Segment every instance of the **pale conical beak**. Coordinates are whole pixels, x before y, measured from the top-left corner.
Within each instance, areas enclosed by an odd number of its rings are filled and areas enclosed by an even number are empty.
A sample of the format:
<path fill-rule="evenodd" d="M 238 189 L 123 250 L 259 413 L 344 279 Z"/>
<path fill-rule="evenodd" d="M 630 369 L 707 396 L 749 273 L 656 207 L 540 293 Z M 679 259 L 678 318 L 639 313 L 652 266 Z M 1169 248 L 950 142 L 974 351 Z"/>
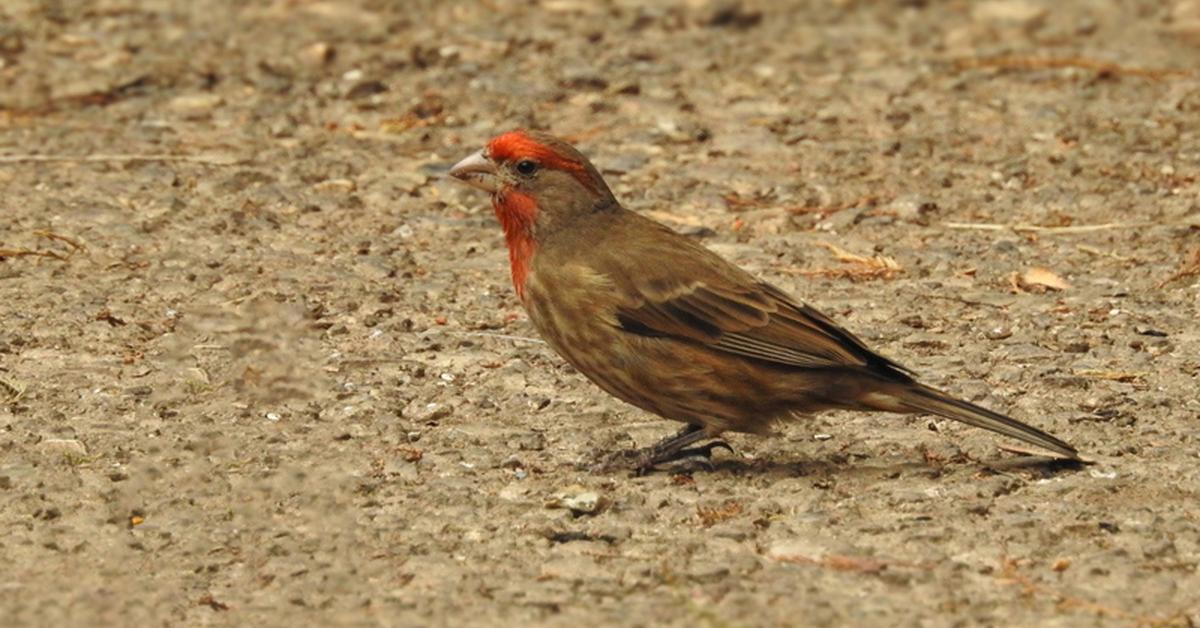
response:
<path fill-rule="evenodd" d="M 493 193 L 497 191 L 499 184 L 495 164 L 480 150 L 461 160 L 449 170 L 449 175 L 471 186 Z"/>

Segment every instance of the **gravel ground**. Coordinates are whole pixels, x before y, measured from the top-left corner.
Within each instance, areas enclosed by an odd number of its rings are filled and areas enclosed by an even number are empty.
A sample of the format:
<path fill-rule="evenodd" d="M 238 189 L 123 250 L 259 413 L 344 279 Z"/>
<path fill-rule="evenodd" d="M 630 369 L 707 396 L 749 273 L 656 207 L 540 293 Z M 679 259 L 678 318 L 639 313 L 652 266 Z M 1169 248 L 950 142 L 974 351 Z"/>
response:
<path fill-rule="evenodd" d="M 0 499 L 0 625 L 515 625 L 1200 625 L 1200 325 L 1200 1 L 961 1 L 661 2 L 546 0 L 530 2 L 7 0 L 0 5 Z M 771 437 L 735 436 L 712 471 L 592 474 L 586 464 L 605 452 L 650 443 L 678 427 L 607 398 L 537 340 L 509 285 L 502 237 L 482 194 L 444 180 L 445 168 L 499 132 L 524 125 L 567 135 L 592 157 L 625 205 L 667 223 L 828 313 L 933 384 L 1054 431 L 1100 461 L 1084 468 L 1005 450 L 994 435 L 930 418 L 834 413 L 786 425 Z"/>

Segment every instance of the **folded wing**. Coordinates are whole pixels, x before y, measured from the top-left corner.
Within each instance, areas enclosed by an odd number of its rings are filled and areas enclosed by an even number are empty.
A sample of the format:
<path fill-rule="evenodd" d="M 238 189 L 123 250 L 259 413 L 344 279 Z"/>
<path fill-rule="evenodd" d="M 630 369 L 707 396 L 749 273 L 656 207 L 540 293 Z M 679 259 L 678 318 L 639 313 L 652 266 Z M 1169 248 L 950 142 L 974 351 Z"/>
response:
<path fill-rule="evenodd" d="M 767 284 L 751 280 L 737 281 L 715 275 L 685 283 L 677 283 L 661 276 L 634 285 L 639 299 L 618 309 L 617 320 L 621 326 L 632 333 L 690 340 L 733 354 L 794 368 L 863 367 L 902 376 L 903 368 L 867 348 L 864 343 L 811 307 L 794 301 L 783 292 Z"/>

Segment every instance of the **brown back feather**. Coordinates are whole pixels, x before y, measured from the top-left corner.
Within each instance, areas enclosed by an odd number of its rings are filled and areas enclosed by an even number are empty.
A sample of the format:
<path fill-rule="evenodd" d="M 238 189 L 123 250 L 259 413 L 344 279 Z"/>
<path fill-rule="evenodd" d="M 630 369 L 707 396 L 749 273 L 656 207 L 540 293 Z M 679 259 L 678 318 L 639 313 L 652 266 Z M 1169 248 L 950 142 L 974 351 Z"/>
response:
<path fill-rule="evenodd" d="M 897 381 L 910 381 L 903 367 L 870 350 L 862 341 L 811 307 L 796 301 L 779 289 L 758 280 L 695 242 L 656 222 L 621 208 L 594 217 L 590 224 L 578 225 L 572 232 L 572 242 L 544 242 L 543 252 L 552 255 L 559 246 L 569 257 L 610 278 L 622 299 L 616 308 L 616 322 L 624 331 L 645 336 L 668 337 L 700 344 L 728 353 L 786 368 L 858 367 Z M 607 246 L 609 242 L 639 247 L 636 255 Z"/>

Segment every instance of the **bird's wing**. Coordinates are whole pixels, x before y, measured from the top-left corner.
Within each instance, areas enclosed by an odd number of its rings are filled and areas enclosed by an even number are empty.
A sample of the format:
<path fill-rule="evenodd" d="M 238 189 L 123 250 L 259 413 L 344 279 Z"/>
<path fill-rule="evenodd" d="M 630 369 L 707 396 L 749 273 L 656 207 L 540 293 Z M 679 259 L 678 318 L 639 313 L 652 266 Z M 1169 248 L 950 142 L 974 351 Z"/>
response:
<path fill-rule="evenodd" d="M 756 280 L 700 247 L 695 247 L 706 252 L 698 258 L 692 255 L 690 268 L 673 269 L 668 265 L 646 272 L 626 274 L 626 287 L 634 297 L 617 308 L 617 322 L 624 330 L 643 335 L 687 339 L 726 352 L 782 365 L 804 368 L 851 366 L 878 368 L 891 372 L 906 370 L 872 351 L 860 340 L 811 307 L 797 302 L 777 288 Z"/>

